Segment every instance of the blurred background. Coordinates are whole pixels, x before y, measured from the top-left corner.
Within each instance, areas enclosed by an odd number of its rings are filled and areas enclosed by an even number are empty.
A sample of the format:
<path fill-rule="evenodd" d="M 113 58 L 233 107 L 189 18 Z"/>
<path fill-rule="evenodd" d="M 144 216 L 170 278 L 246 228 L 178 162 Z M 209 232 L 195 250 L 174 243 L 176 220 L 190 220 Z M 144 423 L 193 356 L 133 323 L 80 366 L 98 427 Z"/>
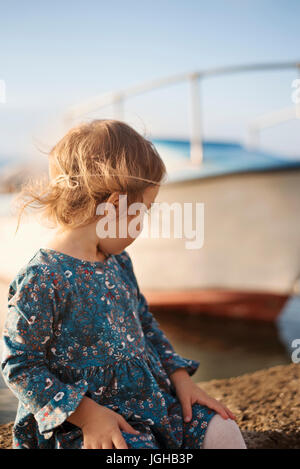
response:
<path fill-rule="evenodd" d="M 229 377 L 275 365 L 290 363 L 294 338 L 300 338 L 299 274 L 300 270 L 300 124 L 299 117 L 300 41 L 299 26 L 300 4 L 297 0 L 210 0 L 159 0 L 151 3 L 134 0 L 107 2 L 102 1 L 24 2 L 13 0 L 2 5 L 0 23 L 0 78 L 1 82 L 0 119 L 0 321 L 2 329 L 5 316 L 9 282 L 52 233 L 29 215 L 24 217 L 16 236 L 17 219 L 10 202 L 28 177 L 37 177 L 47 170 L 47 153 L 68 128 L 78 122 L 95 118 L 117 118 L 125 121 L 153 141 L 168 167 L 168 181 L 161 191 L 158 201 L 177 202 L 201 202 L 205 204 L 205 244 L 200 250 L 187 250 L 182 239 L 138 239 L 129 249 L 134 261 L 137 277 L 154 313 L 178 352 L 201 362 L 195 381 Z M 2 383 L 0 402 L 5 407 L 0 422 L 10 420 L 16 404 Z"/>

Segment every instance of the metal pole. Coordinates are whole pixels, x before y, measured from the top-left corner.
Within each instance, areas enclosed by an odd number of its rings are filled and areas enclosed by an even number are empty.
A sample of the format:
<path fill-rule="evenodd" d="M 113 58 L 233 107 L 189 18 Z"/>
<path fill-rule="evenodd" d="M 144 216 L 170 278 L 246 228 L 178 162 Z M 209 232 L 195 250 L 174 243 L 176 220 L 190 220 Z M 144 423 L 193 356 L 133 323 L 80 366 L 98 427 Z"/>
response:
<path fill-rule="evenodd" d="M 113 103 L 114 107 L 114 118 L 117 120 L 124 120 L 124 96 L 122 95 L 120 95 L 116 97 Z"/>
<path fill-rule="evenodd" d="M 256 150 L 259 148 L 260 144 L 260 134 L 258 126 L 252 125 L 249 128 L 248 132 L 248 136 L 249 140 L 248 141 L 248 145 L 247 145 L 250 150 Z"/>
<path fill-rule="evenodd" d="M 294 102 L 295 106 L 285 108 L 277 111 L 273 111 L 257 118 L 250 124 L 248 131 L 248 139 L 249 137 L 248 147 L 252 149 L 257 149 L 260 145 L 260 137 L 261 131 L 267 128 L 275 126 L 275 125 L 295 119 L 300 119 L 300 103 L 297 102 L 298 100 Z M 296 67 L 300 77 L 300 64 L 297 64 Z"/>
<path fill-rule="evenodd" d="M 190 140 L 190 153 L 191 163 L 196 165 L 200 165 L 203 160 L 203 148 L 201 122 L 200 95 L 200 78 L 197 73 L 190 76 L 190 117 L 191 121 L 190 123 L 191 127 Z"/>

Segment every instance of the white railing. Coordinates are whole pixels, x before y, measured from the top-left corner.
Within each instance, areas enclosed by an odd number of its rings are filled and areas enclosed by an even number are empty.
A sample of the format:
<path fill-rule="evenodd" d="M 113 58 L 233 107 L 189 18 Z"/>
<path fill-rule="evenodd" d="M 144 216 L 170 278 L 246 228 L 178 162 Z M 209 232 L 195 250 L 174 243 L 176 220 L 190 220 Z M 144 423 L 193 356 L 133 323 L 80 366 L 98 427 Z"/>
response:
<path fill-rule="evenodd" d="M 253 149 L 259 148 L 260 144 L 260 132 L 265 129 L 270 128 L 282 123 L 287 122 L 291 120 L 300 118 L 299 105 L 295 104 L 295 106 L 285 108 L 278 110 L 276 110 L 258 117 L 251 122 L 249 126 L 248 133 L 248 146 Z"/>
<path fill-rule="evenodd" d="M 131 97 L 142 94 L 155 89 L 186 81 L 190 83 L 190 116 L 191 126 L 190 133 L 191 155 L 191 162 L 197 165 L 201 164 L 203 157 L 202 123 L 201 112 L 201 81 L 208 78 L 221 75 L 241 73 L 255 71 L 265 71 L 289 69 L 297 69 L 300 73 L 300 62 L 289 62 L 267 63 L 212 68 L 207 70 L 197 71 L 190 73 L 184 73 L 154 80 L 113 92 L 108 92 L 91 98 L 68 109 L 64 116 L 67 126 L 75 119 L 81 116 L 108 106 L 113 105 L 115 118 L 121 120 L 123 119 L 124 105 L 125 101 Z M 253 145 L 255 144 L 254 140 L 258 140 L 258 134 L 259 130 L 268 124 L 277 123 L 279 116 L 272 117 L 269 115 L 252 123 L 250 130 Z"/>

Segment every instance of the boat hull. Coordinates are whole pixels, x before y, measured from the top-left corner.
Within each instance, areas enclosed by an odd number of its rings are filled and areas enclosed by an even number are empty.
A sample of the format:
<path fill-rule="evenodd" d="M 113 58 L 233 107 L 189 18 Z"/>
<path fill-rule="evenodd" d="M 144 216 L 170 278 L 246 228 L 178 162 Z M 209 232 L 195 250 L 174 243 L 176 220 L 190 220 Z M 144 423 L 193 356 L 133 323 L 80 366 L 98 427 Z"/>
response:
<path fill-rule="evenodd" d="M 244 292 L 244 304 L 249 303 L 249 295 L 265 294 L 278 295 L 285 299 L 300 271 L 300 170 L 294 169 L 228 175 L 204 179 L 197 179 L 167 184 L 161 188 L 157 201 L 170 203 L 179 202 L 204 203 L 204 243 L 201 249 L 186 250 L 186 240 L 173 238 L 164 239 L 139 238 L 128 249 L 133 260 L 137 277 L 142 289 L 154 307 L 159 307 L 157 292 L 161 299 L 160 307 L 165 307 L 167 296 L 171 303 L 172 292 L 180 292 L 186 299 L 193 294 L 197 296 L 197 301 L 193 300 L 193 311 L 208 309 L 207 302 L 201 302 L 201 292 L 207 290 L 211 292 L 226 291 L 239 295 Z M 278 308 L 274 306 L 274 318 L 278 313 Z M 241 304 L 241 296 L 237 297 L 237 304 Z M 180 302 L 189 309 L 186 301 Z M 266 316 L 273 317 L 270 311 Z"/>

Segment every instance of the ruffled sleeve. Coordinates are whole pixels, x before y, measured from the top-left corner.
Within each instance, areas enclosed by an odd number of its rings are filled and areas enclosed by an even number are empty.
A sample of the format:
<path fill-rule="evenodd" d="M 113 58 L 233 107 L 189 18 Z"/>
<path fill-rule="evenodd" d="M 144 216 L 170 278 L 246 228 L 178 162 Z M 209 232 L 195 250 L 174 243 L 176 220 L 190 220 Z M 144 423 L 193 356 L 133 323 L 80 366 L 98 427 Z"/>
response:
<path fill-rule="evenodd" d="M 71 385 L 63 383 L 54 375 L 50 371 L 48 367 L 47 355 L 51 342 L 55 325 L 65 301 L 67 286 L 60 273 L 45 266 L 35 265 L 27 267 L 25 271 L 18 275 L 10 285 L 8 299 L 8 311 L 3 335 L 4 345 L 3 357 L 1 364 L 4 378 L 8 386 L 16 396 L 36 419 L 40 433 L 51 436 L 53 430 L 64 422 L 76 409 L 88 388 L 88 383 L 84 380 L 80 380 Z"/>
<path fill-rule="evenodd" d="M 153 315 L 149 310 L 149 307 L 146 299 L 140 291 L 133 269 L 132 262 L 128 253 L 125 251 L 122 253 L 130 271 L 130 275 L 135 284 L 139 301 L 139 316 L 144 333 L 147 338 L 155 348 L 160 358 L 162 364 L 169 376 L 177 369 L 181 368 L 185 368 L 191 377 L 195 373 L 201 363 L 196 360 L 185 358 L 176 353 L 173 347 L 164 332 L 160 329 L 160 325 Z"/>

